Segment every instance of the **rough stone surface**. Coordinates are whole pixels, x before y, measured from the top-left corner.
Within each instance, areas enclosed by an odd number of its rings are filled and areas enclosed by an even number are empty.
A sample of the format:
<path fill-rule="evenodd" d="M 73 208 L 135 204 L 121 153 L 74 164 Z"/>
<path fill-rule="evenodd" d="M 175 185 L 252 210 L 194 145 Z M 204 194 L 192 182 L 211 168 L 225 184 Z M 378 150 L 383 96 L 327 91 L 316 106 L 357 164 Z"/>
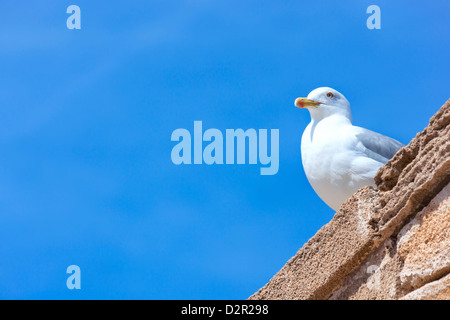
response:
<path fill-rule="evenodd" d="M 446 300 L 450 299 L 450 274 L 448 274 L 443 278 L 438 280 L 427 284 L 420 288 L 402 297 L 401 300 Z"/>
<path fill-rule="evenodd" d="M 430 120 L 429 125 L 379 170 L 375 178 L 377 188 L 365 187 L 356 192 L 339 210 L 330 222 L 321 228 L 286 264 L 266 285 L 248 299 L 450 299 L 449 285 L 450 261 L 450 103 L 450 99 Z"/>
<path fill-rule="evenodd" d="M 423 210 L 409 223 L 402 229 L 398 237 L 400 239 L 398 243 L 398 253 L 404 264 L 400 274 L 401 285 L 413 288 L 417 288 L 428 282 L 445 274 L 450 272 L 450 185 L 447 185 L 432 201 L 427 207 Z"/>

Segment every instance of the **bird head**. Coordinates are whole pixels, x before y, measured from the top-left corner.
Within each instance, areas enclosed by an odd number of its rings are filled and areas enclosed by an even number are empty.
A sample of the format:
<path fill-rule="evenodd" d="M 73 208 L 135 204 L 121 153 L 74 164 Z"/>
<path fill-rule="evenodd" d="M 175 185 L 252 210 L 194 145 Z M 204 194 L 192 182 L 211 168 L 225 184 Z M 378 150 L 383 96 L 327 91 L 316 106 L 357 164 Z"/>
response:
<path fill-rule="evenodd" d="M 295 101 L 295 106 L 301 108 L 305 108 L 309 110 L 312 120 L 320 120 L 329 116 L 334 115 L 342 115 L 346 117 L 351 121 L 351 115 L 350 104 L 346 98 L 338 91 L 328 87 L 320 87 L 310 92 L 306 98 L 297 98 Z"/>

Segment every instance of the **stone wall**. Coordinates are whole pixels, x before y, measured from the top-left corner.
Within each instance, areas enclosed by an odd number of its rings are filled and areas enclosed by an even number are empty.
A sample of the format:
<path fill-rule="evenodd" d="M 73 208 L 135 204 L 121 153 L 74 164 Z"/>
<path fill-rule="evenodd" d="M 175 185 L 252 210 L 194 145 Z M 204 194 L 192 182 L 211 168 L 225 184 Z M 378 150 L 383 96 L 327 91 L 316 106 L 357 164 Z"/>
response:
<path fill-rule="evenodd" d="M 336 213 L 332 220 L 318 231 L 286 264 L 266 285 L 248 299 L 450 299 L 450 99 L 430 120 L 429 125 L 379 170 L 375 178 L 377 188 L 365 187 L 356 192 Z"/>

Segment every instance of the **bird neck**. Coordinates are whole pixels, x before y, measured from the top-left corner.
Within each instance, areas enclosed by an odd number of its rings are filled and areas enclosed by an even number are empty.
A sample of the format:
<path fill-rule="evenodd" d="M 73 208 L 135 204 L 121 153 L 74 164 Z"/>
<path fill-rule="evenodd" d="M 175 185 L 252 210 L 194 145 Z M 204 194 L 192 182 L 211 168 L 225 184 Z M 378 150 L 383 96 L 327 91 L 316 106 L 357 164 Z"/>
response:
<path fill-rule="evenodd" d="M 335 122 L 352 124 L 352 117 L 350 112 L 346 113 L 343 112 L 341 113 L 328 114 L 320 113 L 313 114 L 312 109 L 311 114 L 311 121 L 312 123 L 317 125 L 318 123 L 323 121 L 328 123 L 329 122 Z"/>
<path fill-rule="evenodd" d="M 352 122 L 352 117 L 350 108 L 341 107 L 343 106 L 338 107 L 331 105 L 324 105 L 317 108 L 308 108 L 309 113 L 310 111 L 311 119 L 314 121 L 320 121 L 327 118 L 337 118 L 342 117 L 348 119 L 348 121 Z"/>
<path fill-rule="evenodd" d="M 315 133 L 317 128 L 322 128 L 333 129 L 337 130 L 343 126 L 352 125 L 351 117 L 346 116 L 339 114 L 334 114 L 327 117 L 321 118 L 312 118 L 309 127 L 309 134 L 311 142 L 314 140 Z M 333 130 L 326 130 L 329 132 L 333 132 Z"/>

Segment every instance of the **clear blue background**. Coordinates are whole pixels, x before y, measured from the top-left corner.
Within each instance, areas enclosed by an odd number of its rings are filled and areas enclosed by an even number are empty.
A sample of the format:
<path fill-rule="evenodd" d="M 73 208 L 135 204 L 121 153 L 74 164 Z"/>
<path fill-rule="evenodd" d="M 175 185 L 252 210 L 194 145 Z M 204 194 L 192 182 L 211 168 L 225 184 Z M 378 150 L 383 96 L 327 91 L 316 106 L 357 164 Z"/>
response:
<path fill-rule="evenodd" d="M 0 298 L 37 299 L 245 299 L 266 283 L 309 238 L 335 214 L 321 201 L 308 184 L 301 165 L 300 139 L 310 114 L 293 106 L 293 100 L 320 86 L 330 86 L 342 92 L 352 104 L 354 123 L 408 143 L 449 97 L 450 1 L 236 1 L 232 0 L 164 1 L 22 1 L 1 1 L 0 12 Z M 277 176 L 260 176 L 259 165 L 174 165 L 170 159 L 172 130 L 184 127 L 192 132 L 194 119 L 203 121 L 203 128 L 280 129 L 280 167 Z M 66 29 L 66 9 L 71 3 L 81 7 L 82 30 Z M 73 263 L 81 267 L 81 290 L 67 290 L 65 269 Z M 381 6 L 381 30 L 366 29 L 367 7 L 373 3 Z"/>

